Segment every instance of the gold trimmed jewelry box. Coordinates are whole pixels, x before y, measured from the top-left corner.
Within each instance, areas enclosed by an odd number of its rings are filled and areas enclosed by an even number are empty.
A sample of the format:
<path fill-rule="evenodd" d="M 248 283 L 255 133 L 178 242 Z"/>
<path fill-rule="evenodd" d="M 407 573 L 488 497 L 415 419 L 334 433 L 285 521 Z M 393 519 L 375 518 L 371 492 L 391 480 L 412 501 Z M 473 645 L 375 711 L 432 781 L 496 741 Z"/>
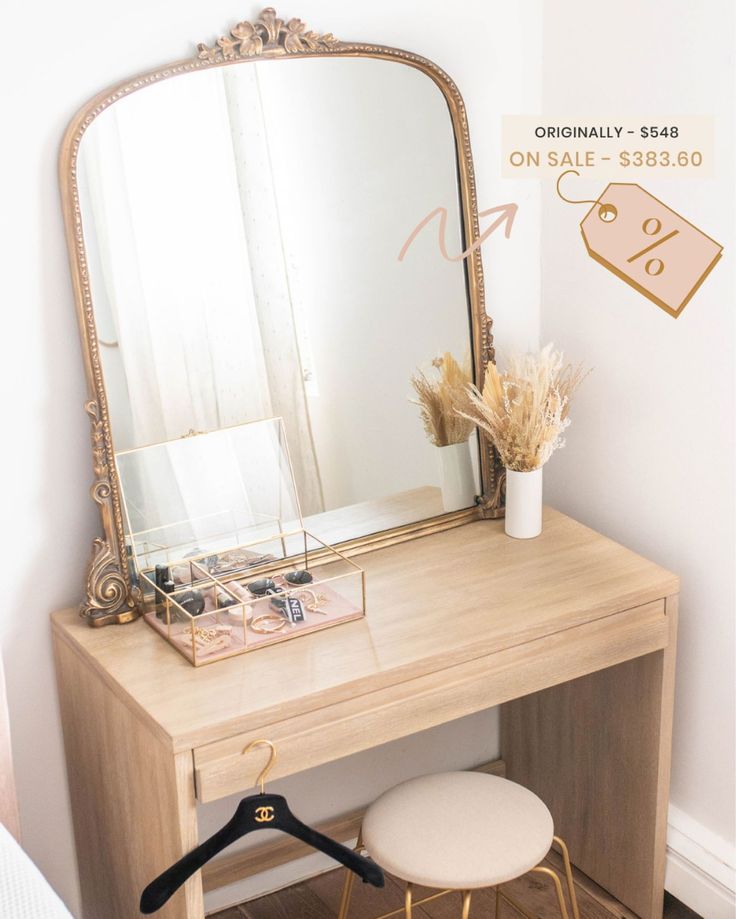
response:
<path fill-rule="evenodd" d="M 196 667 L 365 616 L 365 571 L 354 562 L 304 527 L 283 421 L 276 417 L 117 453 L 115 457 L 122 492 L 131 580 L 139 587 L 141 610 L 146 622 Z"/>

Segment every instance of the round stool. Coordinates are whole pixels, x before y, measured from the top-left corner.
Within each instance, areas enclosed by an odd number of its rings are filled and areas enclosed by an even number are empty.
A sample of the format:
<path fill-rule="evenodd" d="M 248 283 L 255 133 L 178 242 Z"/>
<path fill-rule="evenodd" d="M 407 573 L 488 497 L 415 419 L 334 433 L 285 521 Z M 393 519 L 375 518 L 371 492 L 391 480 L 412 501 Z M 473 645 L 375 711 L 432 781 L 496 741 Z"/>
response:
<path fill-rule="evenodd" d="M 401 784 L 383 794 L 366 812 L 358 842 L 358 849 L 365 848 L 372 859 L 386 871 L 407 883 L 404 908 L 375 918 L 382 919 L 404 912 L 406 917 L 411 917 L 413 907 L 454 891 L 462 891 L 462 918 L 468 919 L 473 889 L 492 887 L 496 888 L 496 919 L 503 899 L 523 915 L 528 916 L 521 906 L 502 891 L 500 886 L 532 870 L 552 878 L 562 919 L 569 919 L 559 876 L 551 869 L 540 865 L 555 841 L 561 850 L 574 919 L 579 918 L 568 851 L 563 841 L 554 835 L 552 816 L 545 804 L 529 790 L 518 784 L 497 776 L 473 772 L 449 772 L 420 777 Z M 339 919 L 347 917 L 354 875 L 348 873 L 341 901 Z M 439 892 L 413 903 L 414 885 L 443 889 Z"/>

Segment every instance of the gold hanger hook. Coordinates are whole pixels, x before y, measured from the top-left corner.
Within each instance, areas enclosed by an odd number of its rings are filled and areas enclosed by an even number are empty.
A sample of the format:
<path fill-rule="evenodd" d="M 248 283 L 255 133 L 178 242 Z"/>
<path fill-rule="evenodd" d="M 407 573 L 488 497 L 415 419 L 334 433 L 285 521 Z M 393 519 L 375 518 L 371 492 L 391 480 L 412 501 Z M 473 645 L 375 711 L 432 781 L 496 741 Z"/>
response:
<path fill-rule="evenodd" d="M 272 742 L 264 739 L 258 739 L 249 743 L 243 750 L 241 755 L 244 755 L 256 746 L 266 746 L 270 748 L 270 756 L 268 762 L 261 772 L 256 783 L 260 785 L 260 793 L 264 794 L 265 779 L 272 768 L 276 761 L 276 751 Z"/>

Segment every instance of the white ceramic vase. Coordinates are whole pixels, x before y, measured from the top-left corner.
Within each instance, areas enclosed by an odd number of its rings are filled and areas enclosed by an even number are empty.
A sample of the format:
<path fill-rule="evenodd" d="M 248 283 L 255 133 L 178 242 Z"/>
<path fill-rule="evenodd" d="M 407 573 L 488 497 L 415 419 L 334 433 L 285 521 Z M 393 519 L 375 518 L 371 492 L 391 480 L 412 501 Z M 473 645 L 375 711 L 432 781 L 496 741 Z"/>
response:
<path fill-rule="evenodd" d="M 437 448 L 440 459 L 441 489 L 444 511 L 449 512 L 463 509 L 473 506 L 475 499 L 475 482 L 473 472 L 472 461 L 469 448 L 469 442 L 465 442 L 443 446 Z"/>
<path fill-rule="evenodd" d="M 538 536 L 542 530 L 543 480 L 543 468 L 527 472 L 522 472 L 506 469 L 505 531 L 507 535 L 519 539 L 526 539 Z"/>

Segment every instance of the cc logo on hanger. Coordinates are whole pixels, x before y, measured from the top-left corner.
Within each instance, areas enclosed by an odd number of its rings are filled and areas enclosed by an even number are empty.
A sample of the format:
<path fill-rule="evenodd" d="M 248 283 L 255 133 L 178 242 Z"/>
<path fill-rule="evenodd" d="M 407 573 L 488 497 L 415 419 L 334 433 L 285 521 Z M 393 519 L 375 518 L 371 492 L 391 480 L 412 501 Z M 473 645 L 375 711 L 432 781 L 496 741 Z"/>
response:
<path fill-rule="evenodd" d="M 256 808 L 255 814 L 256 812 L 255 821 L 261 823 L 274 821 L 274 806 L 260 806 Z"/>

